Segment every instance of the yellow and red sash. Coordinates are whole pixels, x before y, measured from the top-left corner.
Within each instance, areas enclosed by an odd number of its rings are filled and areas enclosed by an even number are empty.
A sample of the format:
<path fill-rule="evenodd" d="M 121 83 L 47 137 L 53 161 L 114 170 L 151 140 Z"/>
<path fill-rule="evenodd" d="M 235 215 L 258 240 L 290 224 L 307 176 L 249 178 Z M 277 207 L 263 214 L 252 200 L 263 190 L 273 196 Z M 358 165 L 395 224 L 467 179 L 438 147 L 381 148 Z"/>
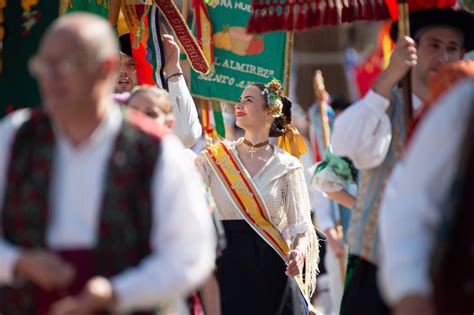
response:
<path fill-rule="evenodd" d="M 206 156 L 211 167 L 230 198 L 235 207 L 245 220 L 257 233 L 264 240 L 274 249 L 286 263 L 288 260 L 287 256 L 290 249 L 288 245 L 281 235 L 280 231 L 271 223 L 266 205 L 257 188 L 246 172 L 244 167 L 239 159 L 233 151 L 228 148 L 224 142 L 208 147 Z M 294 277 L 309 307 L 311 307 L 309 300 L 307 290 L 301 276 Z"/>

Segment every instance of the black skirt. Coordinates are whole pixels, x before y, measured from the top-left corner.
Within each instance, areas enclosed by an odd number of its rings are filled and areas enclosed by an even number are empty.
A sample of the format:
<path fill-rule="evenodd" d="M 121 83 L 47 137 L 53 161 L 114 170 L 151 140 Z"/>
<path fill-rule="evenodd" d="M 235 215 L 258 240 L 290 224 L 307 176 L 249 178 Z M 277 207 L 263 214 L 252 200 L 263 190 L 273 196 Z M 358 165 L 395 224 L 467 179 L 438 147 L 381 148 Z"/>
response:
<path fill-rule="evenodd" d="M 221 292 L 222 314 L 227 315 L 293 315 L 306 313 L 304 303 L 300 295 L 296 286 L 288 284 L 288 278 L 285 274 L 286 267 L 282 258 L 243 220 L 224 220 L 223 224 L 226 234 L 227 246 L 222 255 L 217 261 L 217 277 Z M 295 296 L 299 296 L 295 301 Z"/>

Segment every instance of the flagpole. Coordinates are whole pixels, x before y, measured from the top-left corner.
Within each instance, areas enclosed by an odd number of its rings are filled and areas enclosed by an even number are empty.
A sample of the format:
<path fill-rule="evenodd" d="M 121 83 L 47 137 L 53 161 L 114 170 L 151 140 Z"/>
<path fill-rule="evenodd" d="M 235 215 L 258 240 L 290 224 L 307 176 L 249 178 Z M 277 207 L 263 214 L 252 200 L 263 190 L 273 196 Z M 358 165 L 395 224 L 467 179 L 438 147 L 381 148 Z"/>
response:
<path fill-rule="evenodd" d="M 321 121 L 322 130 L 323 138 L 323 144 L 325 149 L 330 146 L 330 134 L 329 121 L 327 115 L 327 97 L 323 96 L 318 96 L 323 90 L 325 93 L 324 79 L 320 70 L 317 70 L 315 74 L 314 81 L 314 90 L 319 106 Z"/>
<path fill-rule="evenodd" d="M 316 99 L 319 104 L 320 115 L 321 119 L 321 124 L 323 137 L 323 141 L 324 149 L 330 148 L 330 131 L 329 120 L 327 114 L 327 93 L 325 89 L 324 80 L 321 70 L 317 70 L 314 77 L 313 86 Z M 341 278 L 343 286 L 345 282 L 346 264 L 344 259 L 345 255 L 342 257 L 337 258 L 339 263 Z M 339 218 L 335 222 L 337 235 L 343 240 L 343 228 L 341 222 L 341 213 L 339 213 Z"/>
<path fill-rule="evenodd" d="M 112 26 L 116 26 L 118 21 L 118 18 L 119 16 L 122 3 L 122 0 L 111 0 L 109 9 L 108 18 L 108 19 Z"/>
<path fill-rule="evenodd" d="M 186 23 L 188 22 L 188 18 L 189 4 L 189 0 L 182 0 L 182 14 L 183 18 Z"/>
<path fill-rule="evenodd" d="M 402 81 L 403 92 L 405 107 L 405 120 L 407 129 L 411 124 L 413 116 L 412 94 L 411 75 L 411 69 L 405 76 Z M 398 6 L 398 30 L 399 36 L 410 36 L 409 6 L 407 0 L 397 0 Z"/>

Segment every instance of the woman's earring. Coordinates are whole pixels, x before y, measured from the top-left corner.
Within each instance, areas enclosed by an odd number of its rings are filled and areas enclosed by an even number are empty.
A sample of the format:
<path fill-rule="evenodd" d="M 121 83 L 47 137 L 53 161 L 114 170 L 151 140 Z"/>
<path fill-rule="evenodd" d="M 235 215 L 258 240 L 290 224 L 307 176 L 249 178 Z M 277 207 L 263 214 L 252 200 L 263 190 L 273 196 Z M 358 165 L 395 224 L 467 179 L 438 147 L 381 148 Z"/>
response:
<path fill-rule="evenodd" d="M 270 124 L 267 120 L 265 123 L 265 127 L 266 129 L 270 129 Z"/>

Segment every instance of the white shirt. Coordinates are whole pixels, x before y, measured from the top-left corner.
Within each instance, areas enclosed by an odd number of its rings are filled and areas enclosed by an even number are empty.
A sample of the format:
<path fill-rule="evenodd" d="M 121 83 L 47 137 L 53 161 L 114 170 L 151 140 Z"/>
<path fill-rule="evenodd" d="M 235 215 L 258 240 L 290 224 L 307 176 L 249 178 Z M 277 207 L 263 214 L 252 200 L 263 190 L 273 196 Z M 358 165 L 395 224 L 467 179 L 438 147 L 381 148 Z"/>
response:
<path fill-rule="evenodd" d="M 436 103 L 421 124 L 405 156 L 396 166 L 387 184 L 380 212 L 380 227 L 382 243 L 382 259 L 380 280 L 384 295 L 389 304 L 393 305 L 409 294 L 430 294 L 431 288 L 429 270 L 435 234 L 444 201 L 458 167 L 457 163 L 470 113 L 474 96 L 474 81 L 470 80 L 460 84 Z"/>
<path fill-rule="evenodd" d="M 171 135 L 165 137 L 162 142 L 162 153 L 152 178 L 151 190 L 153 218 L 151 237 L 152 254 L 144 258 L 139 265 L 115 276 L 111 280 L 119 302 L 118 309 L 126 311 L 132 309 L 153 307 L 158 303 L 185 293 L 192 289 L 207 277 L 214 265 L 215 253 L 215 243 L 211 220 L 207 210 L 203 189 L 195 172 L 194 165 L 182 156 L 183 147 L 175 137 Z M 93 248 L 97 239 L 97 229 L 105 172 L 114 141 L 122 124 L 120 109 L 114 105 L 106 118 L 96 129 L 88 140 L 79 147 L 73 147 L 59 130 L 55 130 L 57 144 L 50 189 L 50 216 L 47 232 L 47 245 L 54 249 Z M 29 110 L 20 110 L 0 121 L 0 206 L 2 205 L 6 187 L 7 166 L 11 147 L 16 131 L 29 116 Z M 0 284 L 10 284 L 13 280 L 13 270 L 20 253 L 19 249 L 0 238 Z"/>
<path fill-rule="evenodd" d="M 179 80 L 174 82 L 169 80 L 168 84 L 169 94 L 172 104 L 172 111 L 176 121 L 176 123 L 173 128 L 174 133 L 182 142 L 185 147 L 189 148 L 193 145 L 200 139 L 202 132 L 202 127 L 199 121 L 195 104 L 190 94 L 189 90 L 183 77 L 179 75 Z"/>
<path fill-rule="evenodd" d="M 332 201 L 320 191 L 316 189 L 312 189 L 310 192 L 310 198 L 312 209 L 316 209 L 315 214 L 318 229 L 324 232 L 328 229 L 335 227 L 335 223 L 333 213 L 333 208 Z"/>
<path fill-rule="evenodd" d="M 336 119 L 334 123 L 334 128 L 331 141 L 334 154 L 347 157 L 353 161 L 355 167 L 362 170 L 367 170 L 379 166 L 384 160 L 389 149 L 392 136 L 392 129 L 390 119 L 386 112 L 390 104 L 389 100 L 372 90 L 369 90 L 363 99 L 355 103 L 341 113 Z M 417 111 L 421 106 L 421 100 L 413 93 L 412 98 L 414 111 Z"/>

